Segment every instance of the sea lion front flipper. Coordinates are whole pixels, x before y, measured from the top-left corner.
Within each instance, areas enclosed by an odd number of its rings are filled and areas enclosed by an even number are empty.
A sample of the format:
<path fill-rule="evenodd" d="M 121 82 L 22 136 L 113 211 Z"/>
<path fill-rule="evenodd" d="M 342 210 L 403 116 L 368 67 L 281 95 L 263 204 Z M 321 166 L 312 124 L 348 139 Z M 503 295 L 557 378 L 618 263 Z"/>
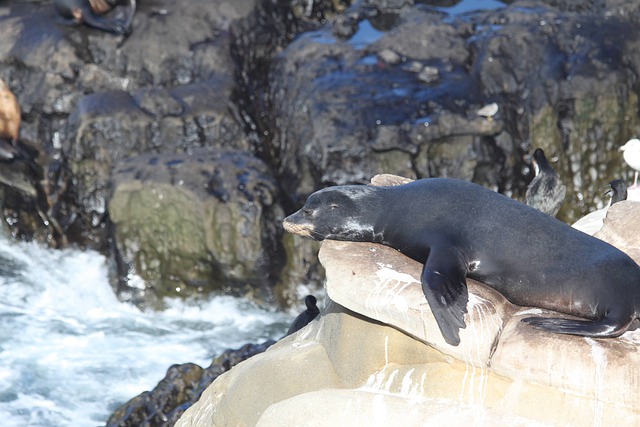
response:
<path fill-rule="evenodd" d="M 423 291 L 444 338 L 447 343 L 456 346 L 460 343 L 459 329 L 466 327 L 463 316 L 467 313 L 468 291 L 465 278 L 467 270 L 459 252 L 452 247 L 444 248 L 432 247 L 422 273 L 422 283 Z"/>

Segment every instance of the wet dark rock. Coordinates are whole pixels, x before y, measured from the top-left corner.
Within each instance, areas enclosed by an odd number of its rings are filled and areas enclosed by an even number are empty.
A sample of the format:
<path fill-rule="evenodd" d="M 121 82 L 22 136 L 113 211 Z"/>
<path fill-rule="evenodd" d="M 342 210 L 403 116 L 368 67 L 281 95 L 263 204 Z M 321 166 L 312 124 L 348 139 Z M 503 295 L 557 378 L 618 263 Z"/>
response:
<path fill-rule="evenodd" d="M 129 157 L 148 152 L 188 152 L 202 146 L 249 149 L 247 141 L 229 103 L 232 81 L 223 77 L 196 84 L 180 86 L 172 89 L 142 89 L 130 95 L 126 92 L 106 92 L 88 95 L 79 100 L 76 108 L 69 118 L 70 138 L 63 148 L 75 181 L 76 200 L 85 214 L 78 218 L 84 229 L 100 232 L 105 213 L 105 201 L 110 188 L 110 178 L 114 164 Z M 104 241 L 102 237 L 94 237 L 95 241 Z"/>
<path fill-rule="evenodd" d="M 637 85 L 638 61 L 628 38 L 639 31 L 633 15 L 638 6 L 615 1 L 602 1 L 589 10 L 558 4 L 560 10 L 545 7 L 533 2 L 519 2 L 497 12 L 485 14 L 478 27 L 487 31 L 486 36 L 473 38 L 470 46 L 477 60 L 473 74 L 484 92 L 500 95 L 507 130 L 515 139 L 527 144 L 527 152 L 539 147 L 559 159 L 557 165 L 561 178 L 567 184 L 567 200 L 558 217 L 571 219 L 583 215 L 595 200 L 603 202 L 595 189 L 620 174 L 618 146 L 637 130 L 638 115 L 630 112 L 637 109 L 637 96 L 633 88 Z"/>
<path fill-rule="evenodd" d="M 208 79 L 220 74 L 227 74 L 233 67 L 228 49 L 229 39 L 228 30 L 230 23 L 245 16 L 252 11 L 255 5 L 255 0 L 242 0 L 235 2 L 210 2 L 206 0 L 194 0 L 187 5 L 166 1 L 160 1 L 149 3 L 139 2 L 133 24 L 133 33 L 126 39 L 100 34 L 99 32 L 83 31 L 82 35 L 87 39 L 77 41 L 82 42 L 83 54 L 103 68 L 125 75 L 129 80 L 129 88 L 134 89 L 151 85 L 167 87 L 192 83 Z"/>
<path fill-rule="evenodd" d="M 171 89 L 171 95 L 181 103 L 184 109 L 179 121 L 172 126 L 169 124 L 176 119 L 165 118 L 165 124 L 160 126 L 161 143 L 166 146 L 178 141 L 182 143 L 176 147 L 176 151 L 184 151 L 188 152 L 190 148 L 202 146 L 237 149 L 249 152 L 255 150 L 244 132 L 241 118 L 233 100 L 234 80 L 228 76 L 218 76 L 201 82 L 187 85 L 182 85 Z"/>
<path fill-rule="evenodd" d="M 235 95 L 238 109 L 245 125 L 245 129 L 257 151 L 269 164 L 273 164 L 272 152 L 265 148 L 263 140 L 271 138 L 271 126 L 266 124 L 276 120 L 271 103 L 270 97 L 266 95 L 265 90 L 270 84 L 271 76 L 269 70 L 273 57 L 278 55 L 293 39 L 304 32 L 312 31 L 322 26 L 329 18 L 339 16 L 352 2 L 348 0 L 322 0 L 310 2 L 306 0 L 282 1 L 272 1 L 266 0 L 257 2 L 255 10 L 244 18 L 234 22 L 231 28 L 232 37 L 231 52 L 238 68 Z"/>
<path fill-rule="evenodd" d="M 216 378 L 236 365 L 252 356 L 263 352 L 275 342 L 270 340 L 260 344 L 248 344 L 236 350 L 228 350 L 213 360 L 210 366 L 204 369 L 197 365 L 189 363 L 170 367 L 165 377 L 153 390 L 142 393 L 120 407 L 114 412 L 106 423 L 106 427 L 168 427 L 173 426 L 185 410 L 197 401 L 202 393 Z"/>
<path fill-rule="evenodd" d="M 377 6 L 377 11 L 395 9 L 395 13 L 371 13 L 369 3 L 352 7 L 347 15 L 294 39 L 269 65 L 270 80 L 266 94 L 274 113 L 255 118 L 263 132 L 265 149 L 294 205 L 299 205 L 310 192 L 325 185 L 366 182 L 369 176 L 389 169 L 410 177 L 447 176 L 469 179 L 521 199 L 532 174 L 523 157 L 539 146 L 557 158 L 562 180 L 573 183 L 568 190 L 568 202 L 559 217 L 569 219 L 581 215 L 601 197 L 591 190 L 622 172 L 616 148 L 638 130 L 636 89 L 638 64 L 632 35 L 640 31 L 633 11 L 638 8 L 615 0 L 595 2 L 593 9 L 572 7 L 568 3 L 554 2 L 555 7 L 534 1 L 517 1 L 498 9 L 447 16 L 446 9 L 435 10 L 429 3 Z M 499 104 L 499 113 L 493 118 L 479 117 L 476 112 L 491 101 Z M 354 20 L 358 20 L 358 29 L 343 32 L 340 28 L 355 28 Z"/>
<path fill-rule="evenodd" d="M 110 189 L 111 174 L 114 163 L 131 155 L 150 149 L 150 129 L 153 118 L 138 108 L 129 93 L 119 91 L 101 93 L 88 95 L 79 100 L 75 109 L 69 118 L 70 138 L 63 142 L 63 151 L 73 178 L 73 188 L 75 195 L 75 201 L 81 210 L 75 219 L 77 226 L 88 232 L 87 241 L 80 242 L 92 246 L 91 242 L 103 242 L 106 237 L 105 233 L 106 197 Z M 119 143 L 113 144 L 116 139 Z"/>
<path fill-rule="evenodd" d="M 255 0 L 226 3 L 216 3 L 200 0 L 189 3 L 189 7 L 166 1 L 139 5 L 133 24 L 133 33 L 126 37 L 116 36 L 81 26 L 56 25 L 57 16 L 51 2 L 5 2 L 0 20 L 4 35 L 0 43 L 0 75 L 18 96 L 23 114 L 22 138 L 40 152 L 38 159 L 45 177 L 42 187 L 50 205 L 46 207 L 63 227 L 70 242 L 107 251 L 108 234 L 105 226 L 104 201 L 111 167 L 115 161 L 138 153 L 152 151 L 183 151 L 220 141 L 221 145 L 244 149 L 249 148 L 235 109 L 229 99 L 233 86 L 232 78 L 234 66 L 229 49 L 231 23 L 252 12 Z M 17 235 L 27 235 L 19 221 L 12 221 L 11 232 Z M 48 236 L 37 240 L 51 241 L 46 225 L 40 225 L 42 232 L 30 234 Z"/>
<path fill-rule="evenodd" d="M 172 97 L 170 93 L 165 88 L 157 88 L 143 89 L 137 92 L 134 96 L 135 101 L 138 107 L 148 114 L 156 116 L 179 116 L 183 111 L 183 106 L 179 101 Z"/>
<path fill-rule="evenodd" d="M 434 144 L 448 136 L 448 122 L 457 134 L 469 134 L 482 146 L 482 140 L 476 135 L 479 130 L 484 134 L 499 131 L 501 126 L 467 119 L 472 109 L 482 104 L 477 91 L 465 70 L 469 55 L 464 36 L 470 31 L 467 25 L 454 25 L 443 22 L 440 16 L 412 9 L 395 21 L 397 26 L 390 32 L 371 31 L 371 39 L 353 44 L 354 38 L 344 41 L 332 39 L 330 33 L 318 30 L 315 37 L 301 37 L 289 45 L 284 53 L 275 58 L 271 70 L 273 77 L 269 92 L 277 120 L 272 139 L 265 142 L 278 164 L 286 192 L 301 201 L 306 194 L 321 186 L 335 183 L 366 182 L 368 177 L 384 170 L 396 170 L 406 176 L 416 177 L 416 157 L 424 143 L 410 140 L 410 135 L 428 122 L 437 136 L 429 138 Z M 418 64 L 416 70 L 406 70 L 403 66 L 378 61 L 378 53 L 391 51 Z M 427 65 L 431 73 L 441 75 L 436 87 L 426 86 L 419 75 Z M 473 176 L 473 170 L 465 171 L 449 168 L 446 175 L 460 177 Z M 370 23 L 361 20 L 360 26 L 376 27 L 373 18 Z M 438 158 L 427 158 L 431 162 L 439 162 Z M 447 39 L 446 46 L 437 41 Z"/>

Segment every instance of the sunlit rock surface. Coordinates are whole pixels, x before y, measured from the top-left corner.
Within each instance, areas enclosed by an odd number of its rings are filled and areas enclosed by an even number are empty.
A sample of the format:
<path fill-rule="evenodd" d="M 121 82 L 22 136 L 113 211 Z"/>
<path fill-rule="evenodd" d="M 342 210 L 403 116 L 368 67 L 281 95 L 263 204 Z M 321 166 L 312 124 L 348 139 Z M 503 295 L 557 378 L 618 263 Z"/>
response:
<path fill-rule="evenodd" d="M 640 234 L 640 201 L 625 200 L 617 203 L 608 210 L 606 218 L 603 221 L 603 226 L 594 236 L 610 243 L 625 252 L 630 256 L 638 263 L 640 263 L 640 241 L 638 237 Z"/>
<path fill-rule="evenodd" d="M 469 303 L 465 329 L 461 331 L 461 344 L 455 348 L 444 342 L 421 290 L 420 277 L 422 266 L 389 247 L 368 243 L 325 241 L 318 255 L 326 271 L 329 302 L 319 319 L 297 333 L 280 341 L 265 353 L 250 359 L 219 378 L 203 394 L 199 402 L 186 412 L 177 426 L 241 425 L 246 426 L 312 425 L 316 426 L 425 425 L 527 426 L 548 425 L 638 425 L 640 421 L 640 392 L 637 386 L 640 376 L 640 331 L 628 332 L 616 339 L 599 339 L 553 334 L 536 329 L 521 322 L 521 318 L 549 314 L 544 310 L 514 306 L 494 290 L 469 279 Z M 638 260 L 637 242 L 640 235 L 639 203 L 621 202 L 611 208 L 599 237 L 611 242 Z M 376 176 L 373 184 L 400 184 L 407 180 L 391 176 Z"/>
<path fill-rule="evenodd" d="M 618 339 L 598 340 L 580 337 L 555 335 L 536 330 L 520 322 L 521 318 L 543 311 L 514 307 L 483 286 L 470 281 L 471 313 L 459 347 L 452 347 L 444 343 L 424 301 L 420 299 L 419 275 L 421 266 L 389 248 L 372 244 L 328 242 L 322 246 L 321 258 L 328 275 L 327 288 L 329 295 L 362 314 L 331 301 L 319 320 L 275 345 L 268 351 L 241 364 L 215 382 L 180 420 L 177 426 L 242 425 L 250 426 L 303 425 L 370 425 L 372 418 L 380 425 L 422 425 L 454 425 L 474 421 L 475 425 L 631 425 L 640 422 L 640 400 L 637 384 L 640 375 L 639 332 L 627 333 Z"/>

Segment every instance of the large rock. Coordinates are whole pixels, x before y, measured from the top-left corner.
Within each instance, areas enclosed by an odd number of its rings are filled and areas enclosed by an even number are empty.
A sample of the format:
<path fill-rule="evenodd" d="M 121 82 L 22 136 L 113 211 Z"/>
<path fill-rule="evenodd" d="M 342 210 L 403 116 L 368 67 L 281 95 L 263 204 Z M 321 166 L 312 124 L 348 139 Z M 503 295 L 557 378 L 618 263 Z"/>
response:
<path fill-rule="evenodd" d="M 277 201 L 278 195 L 277 186 L 263 162 L 245 153 L 237 151 L 214 151 L 199 149 L 190 154 L 143 155 L 125 160 L 116 167 L 113 178 L 113 192 L 107 208 L 114 228 L 114 241 L 118 256 L 121 278 L 136 275 L 143 278 L 147 288 L 160 297 L 179 294 L 184 295 L 207 291 L 233 289 L 235 293 L 251 293 L 252 288 L 257 300 L 266 301 L 273 299 L 273 291 L 283 259 L 280 244 L 282 230 L 274 225 L 282 222 L 283 214 Z"/>
<path fill-rule="evenodd" d="M 319 253 L 327 274 L 326 288 L 330 301 L 319 319 L 297 333 L 280 341 L 264 354 L 248 360 L 218 379 L 203 394 L 199 402 L 186 412 L 177 424 L 182 427 L 223 425 L 266 426 L 301 424 L 323 426 L 335 425 L 337 419 L 344 425 L 370 425 L 371 420 L 380 420 L 379 425 L 397 424 L 408 425 L 503 425 L 635 425 L 640 423 L 640 395 L 636 384 L 640 375 L 640 331 L 628 332 L 619 338 L 599 339 L 548 333 L 521 322 L 523 317 L 548 315 L 549 311 L 514 306 L 490 288 L 469 279 L 469 312 L 465 318 L 467 328 L 461 331 L 461 345 L 454 347 L 444 342 L 421 290 L 420 279 L 422 266 L 389 247 L 368 243 L 325 241 Z M 640 262 L 636 243 L 640 235 L 640 203 L 622 202 L 612 206 L 600 237 L 613 236 L 610 241 Z"/>
<path fill-rule="evenodd" d="M 131 94 L 124 91 L 116 91 L 92 94 L 79 99 L 69 118 L 69 138 L 63 145 L 70 172 L 74 178 L 75 200 L 82 213 L 77 219 L 81 227 L 97 235 L 93 240 L 103 242 L 107 239 L 101 234 L 106 207 L 106 201 L 111 188 L 111 177 L 114 166 L 124 159 L 145 153 L 176 153 L 189 152 L 204 146 L 223 150 L 227 148 L 252 151 L 240 125 L 228 108 L 234 81 L 226 76 L 192 84 L 188 84 L 169 89 L 157 88 L 142 89 Z"/>
<path fill-rule="evenodd" d="M 640 201 L 635 201 L 627 200 L 616 203 L 608 209 L 606 216 L 603 220 L 603 225 L 594 236 L 608 242 L 624 251 L 632 257 L 636 262 L 640 262 L 640 247 L 638 244 L 638 230 L 640 230 L 640 218 L 637 214 L 640 210 Z"/>
<path fill-rule="evenodd" d="M 623 204 L 612 211 L 612 219 L 607 220 L 606 219 L 612 206 L 609 204 L 604 207 L 589 213 L 571 225 L 573 227 L 590 235 L 594 235 L 610 242 L 619 242 L 631 250 L 635 250 L 634 245 L 629 241 L 629 237 L 633 238 L 636 236 L 625 234 L 624 227 L 628 226 L 625 221 L 630 221 L 633 219 L 624 213 L 627 209 L 634 209 L 632 201 L 636 203 L 640 202 L 640 188 L 634 187 L 629 188 L 627 197 Z M 603 228 L 605 221 L 609 223 L 608 227 L 604 229 L 606 235 L 601 237 L 600 232 Z M 630 225 L 635 229 L 638 225 L 634 223 Z M 620 217 L 621 215 L 625 220 L 621 222 Z"/>

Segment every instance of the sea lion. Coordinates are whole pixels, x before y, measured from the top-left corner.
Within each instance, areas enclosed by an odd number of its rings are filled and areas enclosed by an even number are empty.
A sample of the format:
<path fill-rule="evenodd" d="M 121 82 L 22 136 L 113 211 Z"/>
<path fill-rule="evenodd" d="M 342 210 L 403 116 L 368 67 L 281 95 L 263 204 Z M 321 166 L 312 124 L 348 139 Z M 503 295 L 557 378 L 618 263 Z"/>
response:
<path fill-rule="evenodd" d="M 305 299 L 306 310 L 299 314 L 296 318 L 292 323 L 288 331 L 285 336 L 291 335 L 304 327 L 312 321 L 318 316 L 320 312 L 317 306 L 317 299 L 312 295 L 308 295 Z"/>
<path fill-rule="evenodd" d="M 640 312 L 640 267 L 628 256 L 609 244 L 585 234 L 552 217 L 526 205 L 471 182 L 444 178 L 427 178 L 399 186 L 381 187 L 358 185 L 330 187 L 312 194 L 301 209 L 285 219 L 283 225 L 287 231 L 317 240 L 328 239 L 380 243 L 394 248 L 424 265 L 421 277 L 423 291 L 444 338 L 451 345 L 459 345 L 459 328 L 465 328 L 464 315 L 467 311 L 468 295 L 466 276 L 481 282 L 498 291 L 514 304 L 552 310 L 586 319 L 530 317 L 522 321 L 551 332 L 592 337 L 615 337 L 638 327 Z"/>
<path fill-rule="evenodd" d="M 528 186 L 525 197 L 526 204 L 552 216 L 556 215 L 560 209 L 564 201 L 566 193 L 566 187 L 561 182 L 557 172 L 553 168 L 547 159 L 542 149 L 538 148 L 534 152 L 532 160 L 535 176 Z"/>
<path fill-rule="evenodd" d="M 54 0 L 54 7 L 59 14 L 68 19 L 65 23 L 84 23 L 89 26 L 116 34 L 124 34 L 129 31 L 136 7 L 136 0 Z M 124 5 L 129 8 L 124 19 L 111 19 L 100 16 L 119 5 Z"/>

